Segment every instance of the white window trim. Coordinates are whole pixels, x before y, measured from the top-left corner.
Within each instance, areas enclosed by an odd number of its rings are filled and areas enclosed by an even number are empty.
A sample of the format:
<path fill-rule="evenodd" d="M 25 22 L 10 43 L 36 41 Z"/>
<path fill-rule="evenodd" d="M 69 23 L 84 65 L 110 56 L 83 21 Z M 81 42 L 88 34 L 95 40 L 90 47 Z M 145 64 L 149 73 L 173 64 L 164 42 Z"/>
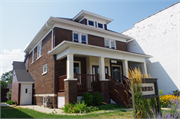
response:
<path fill-rule="evenodd" d="M 102 29 L 104 29 L 104 24 L 103 23 L 97 22 L 97 28 Z M 99 28 L 98 25 L 98 23 L 102 24 L 103 26 L 103 28 Z"/>
<path fill-rule="evenodd" d="M 86 44 L 88 44 L 88 35 L 85 33 L 84 33 L 73 31 L 73 35 L 71 36 L 73 36 L 72 40 L 74 43 L 74 33 L 77 33 L 78 35 L 78 43 L 82 43 L 82 35 L 85 35 L 86 37 Z"/>
<path fill-rule="evenodd" d="M 47 64 L 46 64 L 44 65 L 43 66 L 43 71 L 42 75 L 46 74 L 47 72 Z M 46 71 L 44 71 L 44 67 L 46 66 Z"/>
<path fill-rule="evenodd" d="M 114 41 L 115 48 L 116 50 L 116 40 L 108 39 L 104 39 L 109 41 L 109 48 L 111 48 L 112 50 L 111 41 Z M 105 44 L 105 41 L 104 44 L 106 48 L 107 48 Z"/>
<path fill-rule="evenodd" d="M 41 43 L 37 45 L 37 59 L 35 60 L 37 60 L 41 57 L 42 51 L 42 41 Z M 38 57 L 38 50 L 39 48 L 38 47 L 40 46 L 40 55 Z"/>
<path fill-rule="evenodd" d="M 87 25 L 92 27 L 97 27 L 95 25 L 95 21 L 93 20 L 87 19 Z M 94 26 L 90 25 L 89 25 L 89 21 L 90 21 L 94 22 Z"/>
<path fill-rule="evenodd" d="M 32 64 L 34 61 L 34 49 L 32 52 Z"/>

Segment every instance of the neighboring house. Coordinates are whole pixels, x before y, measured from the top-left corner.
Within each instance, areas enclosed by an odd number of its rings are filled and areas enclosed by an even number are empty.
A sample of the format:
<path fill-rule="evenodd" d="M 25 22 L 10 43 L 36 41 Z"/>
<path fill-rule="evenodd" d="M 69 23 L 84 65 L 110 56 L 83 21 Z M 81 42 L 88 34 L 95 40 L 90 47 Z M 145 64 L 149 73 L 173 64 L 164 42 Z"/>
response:
<path fill-rule="evenodd" d="M 3 90 L 2 92 L 1 90 L 1 102 L 6 102 L 8 100 L 7 95 L 7 94 L 11 88 L 12 84 L 10 82 L 7 87 L 4 89 Z"/>
<path fill-rule="evenodd" d="M 146 18 L 136 23 L 135 23 L 134 27 L 128 30 L 123 32 L 123 34 L 130 36 L 134 38 L 135 39 L 130 42 L 128 42 L 127 48 L 129 52 L 145 53 L 150 54 L 154 57 L 153 58 L 147 59 L 146 58 L 147 66 L 147 70 L 153 78 L 158 78 L 158 84 L 159 89 L 163 89 L 163 93 L 166 94 L 172 93 L 172 91 L 179 90 L 180 90 L 180 58 L 179 60 L 180 54 L 180 2 L 179 2 Z"/>
<path fill-rule="evenodd" d="M 91 13 L 83 10 L 72 19 L 55 17 L 50 17 L 25 50 L 26 55 L 23 63 L 18 65 L 23 65 L 23 72 L 19 75 L 31 75 L 32 77 L 21 79 L 20 80 L 13 75 L 13 89 L 16 93 L 13 98 L 19 104 L 25 104 L 22 100 L 29 98 L 33 100 L 27 100 L 26 104 L 32 104 L 43 105 L 45 102 L 44 97 L 49 95 L 51 104 L 55 108 L 61 108 L 66 103 L 73 103 L 82 98 L 82 94 L 87 91 L 91 93 L 100 92 L 105 103 L 115 102 L 126 106 L 129 102 L 127 96 L 130 96 L 124 92 L 125 88 L 122 84 L 125 84 L 124 80 L 126 79 L 128 67 L 132 67 L 138 64 L 141 64 L 141 71 L 147 75 L 146 64 L 145 60 L 152 56 L 127 51 L 127 42 L 133 38 L 127 36 L 107 29 L 108 24 L 113 20 L 93 13 Z M 15 62 L 13 64 L 15 73 L 16 73 Z M 26 66 L 26 70 L 24 69 L 24 65 Z M 108 83 L 110 81 L 116 83 Z M 26 92 L 28 96 L 24 96 Z"/>

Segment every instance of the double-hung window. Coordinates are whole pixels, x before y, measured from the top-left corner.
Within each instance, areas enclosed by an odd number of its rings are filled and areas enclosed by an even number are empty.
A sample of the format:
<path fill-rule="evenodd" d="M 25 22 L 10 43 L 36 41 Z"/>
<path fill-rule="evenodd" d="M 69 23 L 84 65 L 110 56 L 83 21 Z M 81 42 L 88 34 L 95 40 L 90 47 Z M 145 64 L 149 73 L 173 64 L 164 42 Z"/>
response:
<path fill-rule="evenodd" d="M 87 44 L 87 34 L 80 33 L 78 32 L 74 32 L 73 35 L 73 42 L 77 42 L 85 44 Z"/>
<path fill-rule="evenodd" d="M 73 41 L 75 42 L 79 42 L 79 36 L 78 38 L 79 34 L 77 33 L 73 33 Z"/>
<path fill-rule="evenodd" d="M 87 43 L 87 40 L 86 35 L 82 34 L 81 35 L 81 42 L 85 44 Z"/>
<path fill-rule="evenodd" d="M 116 44 L 115 40 L 105 39 L 105 47 L 108 48 L 116 49 Z"/>
<path fill-rule="evenodd" d="M 42 43 L 40 43 L 37 47 L 37 60 L 40 56 L 41 58 L 41 55 Z"/>
<path fill-rule="evenodd" d="M 34 49 L 32 52 L 32 64 L 34 61 Z"/>

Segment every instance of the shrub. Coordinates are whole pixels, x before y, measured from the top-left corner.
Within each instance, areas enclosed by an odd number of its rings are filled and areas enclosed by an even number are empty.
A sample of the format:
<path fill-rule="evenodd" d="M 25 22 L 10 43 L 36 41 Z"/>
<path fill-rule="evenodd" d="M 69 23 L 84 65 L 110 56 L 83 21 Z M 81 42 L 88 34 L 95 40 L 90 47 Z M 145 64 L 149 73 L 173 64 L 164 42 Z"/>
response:
<path fill-rule="evenodd" d="M 88 105 L 86 106 L 92 106 L 93 99 L 91 94 L 88 92 L 84 93 L 82 96 L 82 100 L 83 100 L 86 102 L 84 103 Z"/>
<path fill-rule="evenodd" d="M 10 105 L 15 104 L 15 101 L 11 100 L 8 100 L 6 103 Z"/>
<path fill-rule="evenodd" d="M 79 102 L 74 105 L 75 104 L 67 104 L 63 106 L 65 107 L 62 107 L 62 110 L 67 113 L 85 113 L 98 110 L 98 108 L 96 107 L 91 106 L 87 107 L 87 104 L 86 106 L 85 101 L 82 101 L 82 103 Z"/>
<path fill-rule="evenodd" d="M 11 88 L 7 94 L 8 101 L 9 100 L 11 100 Z"/>
<path fill-rule="evenodd" d="M 99 92 L 95 92 L 93 95 L 93 105 L 97 106 L 102 104 L 103 99 L 102 98 L 101 94 Z"/>

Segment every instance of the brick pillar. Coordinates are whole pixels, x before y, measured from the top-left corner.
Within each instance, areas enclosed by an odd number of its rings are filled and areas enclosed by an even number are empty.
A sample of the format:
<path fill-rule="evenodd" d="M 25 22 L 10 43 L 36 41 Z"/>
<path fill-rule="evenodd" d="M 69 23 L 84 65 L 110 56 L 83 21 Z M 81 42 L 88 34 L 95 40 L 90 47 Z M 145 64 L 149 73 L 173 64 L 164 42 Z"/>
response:
<path fill-rule="evenodd" d="M 64 81 L 65 95 L 65 104 L 70 103 L 76 103 L 77 101 L 77 80 L 66 80 Z"/>
<path fill-rule="evenodd" d="M 109 103 L 110 102 L 109 95 L 109 88 L 108 84 L 109 86 L 109 81 L 100 81 L 101 92 L 101 96 L 102 96 L 104 102 Z"/>

